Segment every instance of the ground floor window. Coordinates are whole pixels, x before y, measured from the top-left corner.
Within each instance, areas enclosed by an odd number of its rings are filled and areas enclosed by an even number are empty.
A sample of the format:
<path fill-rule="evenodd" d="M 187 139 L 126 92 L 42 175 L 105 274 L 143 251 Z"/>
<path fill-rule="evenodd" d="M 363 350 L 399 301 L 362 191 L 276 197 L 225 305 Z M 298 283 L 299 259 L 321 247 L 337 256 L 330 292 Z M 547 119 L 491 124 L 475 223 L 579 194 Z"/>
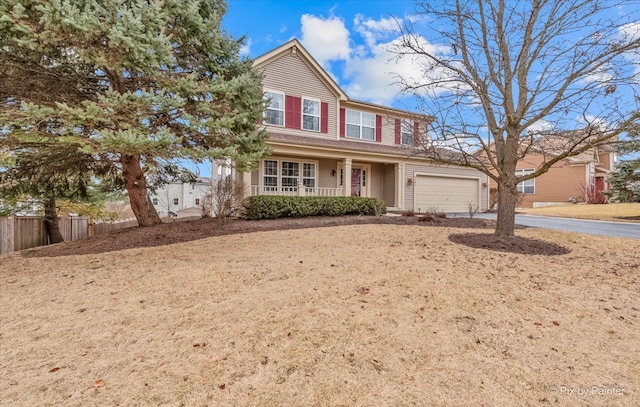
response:
<path fill-rule="evenodd" d="M 524 194 L 535 194 L 535 177 L 521 182 L 517 184 L 517 192 Z M 533 173 L 536 169 L 520 169 L 516 171 L 516 177 L 521 177 Z"/>
<path fill-rule="evenodd" d="M 282 191 L 285 192 L 291 192 L 296 191 L 299 186 L 302 185 L 308 188 L 316 188 L 317 164 L 312 162 L 304 162 L 285 159 L 277 160 L 275 159 L 263 160 L 262 171 L 262 183 L 264 188 L 269 191 L 274 192 Z"/>

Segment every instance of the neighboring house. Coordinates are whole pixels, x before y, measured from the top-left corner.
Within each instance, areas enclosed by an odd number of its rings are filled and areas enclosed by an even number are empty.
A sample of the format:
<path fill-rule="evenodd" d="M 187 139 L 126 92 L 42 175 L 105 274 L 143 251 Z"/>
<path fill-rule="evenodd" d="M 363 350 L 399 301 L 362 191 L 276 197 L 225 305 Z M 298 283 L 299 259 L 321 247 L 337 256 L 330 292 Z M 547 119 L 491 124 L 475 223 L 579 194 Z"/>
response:
<path fill-rule="evenodd" d="M 167 216 L 170 211 L 176 213 L 179 211 L 192 208 L 198 208 L 202 207 L 206 197 L 211 194 L 211 179 L 206 177 L 198 177 L 194 183 L 190 183 L 181 181 L 175 181 L 158 188 L 154 193 L 150 193 L 150 197 L 155 208 L 160 216 Z"/>
<path fill-rule="evenodd" d="M 521 182 L 517 187 L 522 196 L 519 207 L 538 207 L 568 203 L 582 203 L 589 202 L 590 198 L 600 198 L 603 192 L 608 189 L 607 177 L 614 169 L 617 158 L 617 153 L 609 147 L 592 148 L 578 155 L 564 159 L 555 164 L 545 173 L 535 178 Z M 561 138 L 550 136 L 544 144 L 547 148 L 540 148 L 532 147 L 523 158 L 519 160 L 516 169 L 516 176 L 522 176 L 533 172 L 545 162 L 545 153 L 557 153 L 553 148 L 553 144 L 561 144 Z M 492 189 L 498 187 L 492 180 L 490 184 Z"/>
<path fill-rule="evenodd" d="M 238 175 L 245 188 L 245 195 L 355 196 L 380 198 L 390 210 L 466 212 L 471 205 L 482 211 L 487 210 L 489 193 L 487 176 L 473 169 L 455 166 L 437 164 L 425 157 L 417 146 L 419 136 L 426 128 L 429 117 L 389 107 L 351 99 L 295 39 L 255 59 L 254 68 L 262 73 L 265 98 L 269 100 L 264 122 L 269 138 L 267 142 L 272 150 L 272 155 L 260 161 L 258 169 Z"/>

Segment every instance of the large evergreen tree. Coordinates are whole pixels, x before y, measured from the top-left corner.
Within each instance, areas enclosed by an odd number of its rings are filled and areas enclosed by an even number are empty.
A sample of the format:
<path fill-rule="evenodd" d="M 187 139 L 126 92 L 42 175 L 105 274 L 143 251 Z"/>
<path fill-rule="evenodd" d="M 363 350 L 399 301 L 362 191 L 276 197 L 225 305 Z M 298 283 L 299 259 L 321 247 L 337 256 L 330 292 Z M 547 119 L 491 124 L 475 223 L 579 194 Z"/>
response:
<path fill-rule="evenodd" d="M 161 222 L 147 194 L 147 175 L 174 170 L 181 160 L 201 161 L 206 159 L 228 157 L 234 160 L 241 169 L 250 168 L 268 151 L 264 143 L 265 133 L 257 130 L 262 116 L 261 76 L 252 69 L 251 61 L 238 57 L 242 41 L 231 38 L 219 28 L 227 6 L 220 0 L 167 0 L 163 1 L 105 0 L 100 1 L 78 0 L 8 0 L 0 4 L 0 45 L 5 65 L 14 67 L 0 84 L 0 103 L 4 104 L 2 136 L 29 137 L 42 133 L 42 121 L 55 121 L 55 135 L 50 142 L 76 150 L 109 164 L 119 171 L 140 226 L 150 226 Z M 49 72 L 65 66 L 64 83 L 76 83 L 86 97 L 78 103 L 58 98 L 22 98 L 11 86 L 28 72 L 19 59 L 27 59 L 36 71 Z"/>

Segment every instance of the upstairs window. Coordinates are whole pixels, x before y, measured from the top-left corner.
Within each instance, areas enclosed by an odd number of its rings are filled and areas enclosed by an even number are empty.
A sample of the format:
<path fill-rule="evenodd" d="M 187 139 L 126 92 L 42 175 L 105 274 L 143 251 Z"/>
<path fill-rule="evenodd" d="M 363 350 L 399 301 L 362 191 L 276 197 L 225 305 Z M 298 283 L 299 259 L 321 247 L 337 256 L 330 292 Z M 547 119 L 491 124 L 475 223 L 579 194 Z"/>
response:
<path fill-rule="evenodd" d="M 403 120 L 401 124 L 401 145 L 413 145 L 414 141 L 414 125 L 412 121 Z"/>
<path fill-rule="evenodd" d="M 264 99 L 269 101 L 266 107 L 265 111 L 264 124 L 279 126 L 284 126 L 284 110 L 285 106 L 284 95 L 285 94 L 268 91 L 264 93 Z"/>
<path fill-rule="evenodd" d="M 535 177 L 521 182 L 517 184 L 517 192 L 524 194 L 535 194 Z M 516 177 L 521 177 L 533 173 L 536 169 L 520 169 L 515 171 Z"/>
<path fill-rule="evenodd" d="M 346 138 L 352 138 L 368 140 L 376 140 L 376 117 L 374 114 L 350 110 L 346 110 Z"/>
<path fill-rule="evenodd" d="M 302 128 L 306 130 L 320 131 L 320 118 L 321 114 L 320 109 L 320 101 L 310 99 L 302 98 Z"/>

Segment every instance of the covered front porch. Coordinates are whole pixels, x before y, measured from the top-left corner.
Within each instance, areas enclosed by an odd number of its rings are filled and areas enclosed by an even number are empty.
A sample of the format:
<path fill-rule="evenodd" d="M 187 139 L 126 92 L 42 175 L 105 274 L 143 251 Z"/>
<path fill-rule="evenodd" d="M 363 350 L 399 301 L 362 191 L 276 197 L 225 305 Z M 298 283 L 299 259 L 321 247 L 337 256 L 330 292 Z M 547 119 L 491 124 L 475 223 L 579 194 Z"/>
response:
<path fill-rule="evenodd" d="M 244 173 L 242 177 L 247 195 L 314 196 L 324 196 L 328 197 L 343 196 L 370 197 L 377 198 L 384 202 L 388 209 L 403 209 L 403 194 L 404 164 L 400 162 L 387 162 L 355 157 L 331 158 L 281 154 L 272 156 L 261 161 L 257 169 L 249 173 Z"/>

